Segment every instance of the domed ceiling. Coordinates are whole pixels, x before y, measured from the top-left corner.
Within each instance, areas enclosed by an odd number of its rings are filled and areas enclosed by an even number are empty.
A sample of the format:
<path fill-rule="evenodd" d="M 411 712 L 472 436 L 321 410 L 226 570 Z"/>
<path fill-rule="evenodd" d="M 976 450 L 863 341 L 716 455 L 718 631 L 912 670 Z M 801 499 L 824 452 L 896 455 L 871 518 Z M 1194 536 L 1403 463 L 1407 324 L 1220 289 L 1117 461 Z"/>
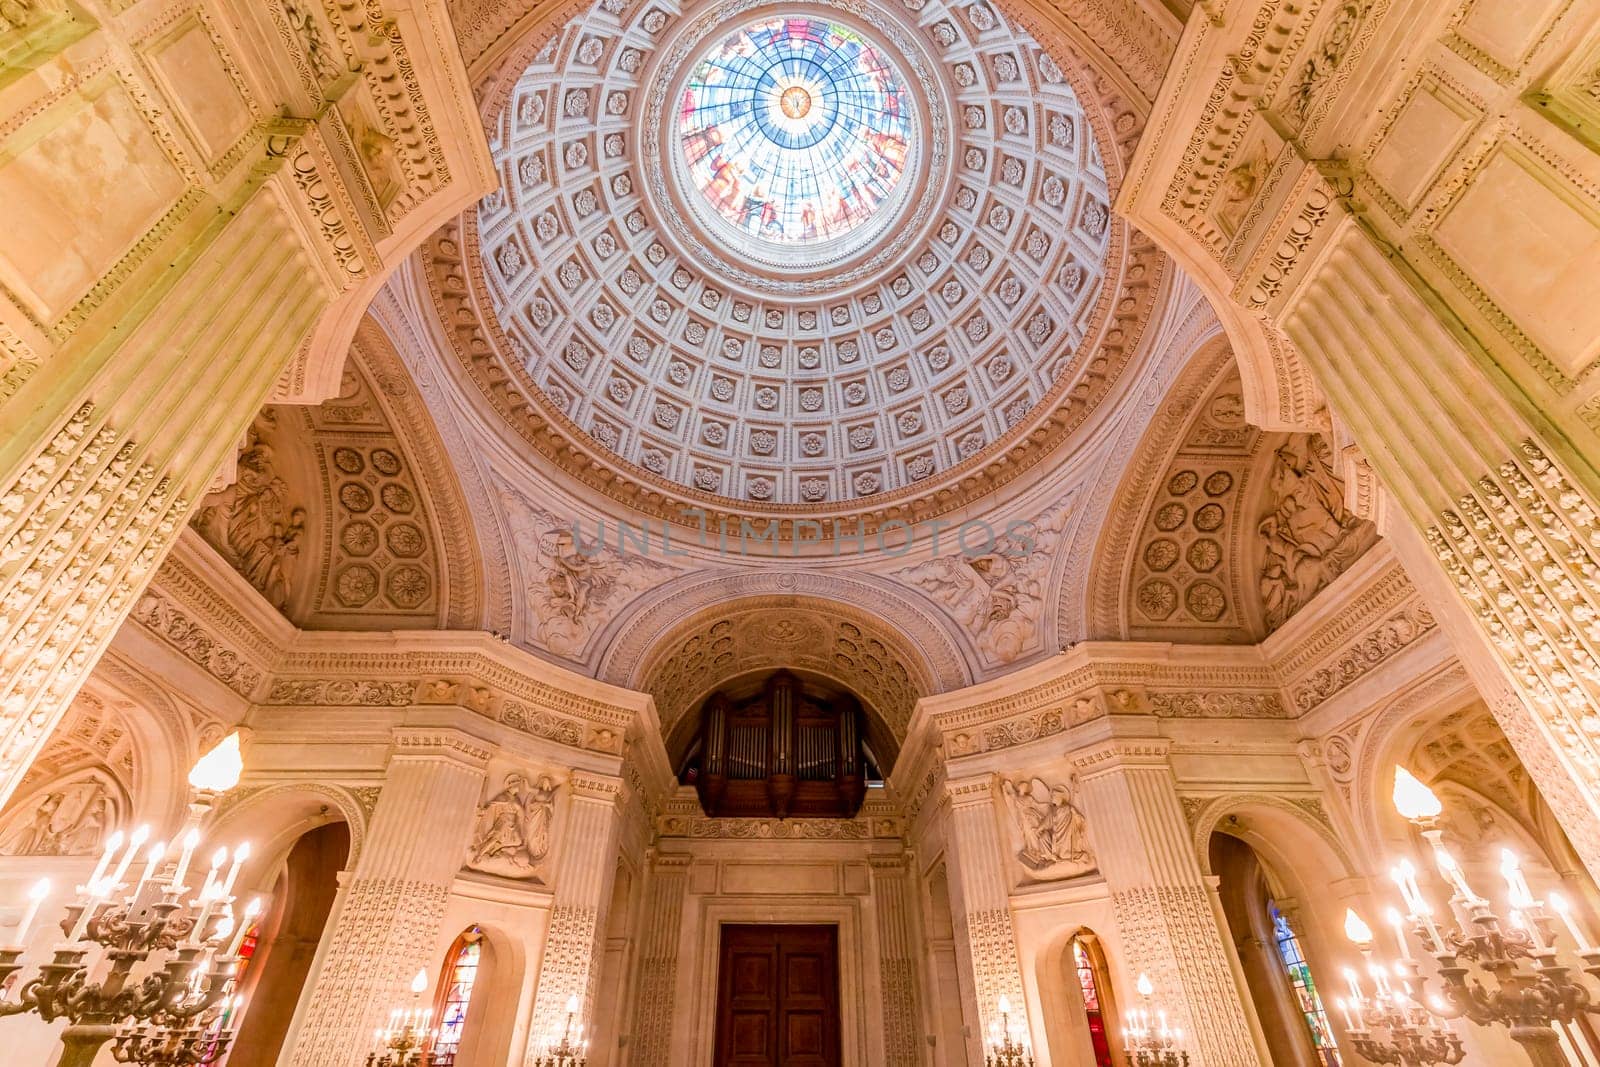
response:
<path fill-rule="evenodd" d="M 1148 314 L 1152 277 L 1122 257 L 1128 237 L 1109 213 L 1107 180 L 1093 125 L 1058 62 L 986 4 L 675 4 L 662 0 L 604 0 L 545 46 L 507 97 L 493 145 L 504 187 L 479 206 L 476 239 L 499 332 L 553 423 L 586 433 L 626 478 L 751 509 L 848 505 L 965 476 L 1006 448 L 1080 422 L 1131 353 L 1133 332 L 1108 313 L 1116 295 L 1128 316 Z M 1120 334 L 1110 363 L 1101 349 L 1109 328 Z"/>

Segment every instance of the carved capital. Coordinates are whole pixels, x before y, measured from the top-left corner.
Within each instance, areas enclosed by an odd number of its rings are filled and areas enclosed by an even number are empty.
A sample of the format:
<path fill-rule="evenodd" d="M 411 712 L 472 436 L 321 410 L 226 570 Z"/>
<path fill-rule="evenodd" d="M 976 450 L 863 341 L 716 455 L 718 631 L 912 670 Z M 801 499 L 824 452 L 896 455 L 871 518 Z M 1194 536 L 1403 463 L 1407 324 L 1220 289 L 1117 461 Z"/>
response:
<path fill-rule="evenodd" d="M 983 804 L 992 803 L 994 796 L 994 783 L 992 775 L 981 775 L 947 781 L 944 786 L 953 808 L 960 808 Z"/>
<path fill-rule="evenodd" d="M 616 803 L 622 798 L 625 784 L 620 777 L 582 770 L 577 770 L 572 773 L 568 783 L 573 798 L 609 803 Z"/>
<path fill-rule="evenodd" d="M 393 758 L 448 755 L 479 768 L 485 766 L 494 753 L 492 749 L 477 738 L 457 730 L 433 728 L 400 727 L 393 730 L 391 736 Z"/>

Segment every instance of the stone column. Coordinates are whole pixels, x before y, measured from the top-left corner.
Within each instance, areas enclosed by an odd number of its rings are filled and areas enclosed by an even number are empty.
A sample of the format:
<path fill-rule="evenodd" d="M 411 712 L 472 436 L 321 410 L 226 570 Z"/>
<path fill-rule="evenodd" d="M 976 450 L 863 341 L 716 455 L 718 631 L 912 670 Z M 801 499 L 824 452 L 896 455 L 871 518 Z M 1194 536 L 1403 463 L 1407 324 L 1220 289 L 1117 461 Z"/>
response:
<path fill-rule="evenodd" d="M 202 0 L 154 37 L 148 9 L 131 3 L 97 5 L 92 17 L 63 0 L 32 0 L 0 15 L 0 49 L 31 76 L 9 82 L 0 106 L 0 162 L 15 223 L 0 230 L 0 260 L 15 269 L 0 290 L 0 805 L 5 802 L 126 615 L 188 516 L 269 396 L 314 402 L 336 391 L 350 336 L 385 273 L 450 215 L 494 184 L 485 142 L 443 0 L 286 6 L 233 0 Z M 385 119 L 380 131 L 404 158 L 424 158 L 386 211 L 372 190 L 396 177 L 361 155 L 362 133 L 345 118 L 371 110 Z"/>
<path fill-rule="evenodd" d="M 946 788 L 950 803 L 949 850 L 958 950 L 963 955 L 970 974 L 980 1032 L 967 1034 L 968 1062 L 984 1063 L 983 1049 L 991 1025 L 999 1020 L 997 1005 L 1001 994 L 1009 998 L 1014 1026 L 1026 1022 L 1026 1010 L 1014 929 L 1009 908 L 1008 870 L 997 819 L 994 783 L 990 774 L 948 781 Z"/>
<path fill-rule="evenodd" d="M 885 1063 L 890 1067 L 914 1067 L 922 1062 L 916 976 L 918 939 L 916 927 L 915 900 L 906 855 L 872 856 L 869 861 L 880 955 Z"/>
<path fill-rule="evenodd" d="M 367 837 L 342 897 L 310 993 L 303 1003 L 282 1062 L 293 1067 L 360 1067 L 370 1049 L 373 1031 L 384 1023 L 391 1009 L 411 1004 L 410 983 L 420 967 L 432 976 L 438 962 L 434 957 L 450 889 L 466 852 L 491 750 L 476 739 L 454 730 L 401 728 L 394 731 L 392 752 Z"/>
<path fill-rule="evenodd" d="M 622 786 L 620 778 L 576 770 L 569 781 L 569 799 L 564 831 L 559 840 L 553 882 L 555 898 L 541 964 L 526 1060 L 530 1064 L 541 1052 L 545 1044 L 559 1041 L 565 1021 L 568 998 L 575 995 L 579 1003 L 578 1019 L 589 1029 L 598 1006 L 594 1004 L 594 986 L 603 952 L 601 938 L 616 868 Z"/>
<path fill-rule="evenodd" d="M 667 1067 L 672 1043 L 679 943 L 691 856 L 675 854 L 656 854 L 650 863 L 640 943 L 638 993 L 625 1061 L 628 1067 Z"/>
<path fill-rule="evenodd" d="M 1358 222 L 1329 197 L 1331 245 L 1283 318 L 1283 324 L 1400 511 L 1386 531 L 1536 783 L 1592 873 L 1600 872 L 1600 721 L 1591 712 L 1600 702 L 1600 505 L 1592 456 L 1582 457 L 1488 374 Z"/>
<path fill-rule="evenodd" d="M 1184 818 L 1167 757 L 1169 743 L 1160 739 L 1107 741 L 1075 755 L 1082 786 L 1082 804 L 1101 870 L 1112 896 L 1114 915 L 1130 972 L 1148 974 L 1155 987 L 1155 998 L 1186 1035 L 1185 1044 L 1194 1067 L 1257 1067 L 1260 1062 L 1252 1035 L 1251 1018 L 1242 1002 L 1215 909 Z M 1138 1006 L 1128 989 L 1121 1000 L 1125 1010 Z"/>

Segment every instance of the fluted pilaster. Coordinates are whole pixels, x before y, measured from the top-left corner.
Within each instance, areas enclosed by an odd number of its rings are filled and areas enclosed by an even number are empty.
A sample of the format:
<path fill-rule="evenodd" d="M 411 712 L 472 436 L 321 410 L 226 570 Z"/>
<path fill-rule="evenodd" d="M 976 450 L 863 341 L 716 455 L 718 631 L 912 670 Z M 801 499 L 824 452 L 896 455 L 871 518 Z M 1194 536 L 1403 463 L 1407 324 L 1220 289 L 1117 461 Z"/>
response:
<path fill-rule="evenodd" d="M 579 998 L 579 1018 L 589 1029 L 595 1011 L 594 988 L 603 948 L 600 942 L 616 866 L 622 783 L 617 777 L 575 771 L 568 785 L 570 790 L 565 830 L 554 873 L 555 899 L 542 961 L 526 1058 L 531 1061 L 547 1043 L 559 1040 L 566 1021 L 566 1004 L 571 996 Z"/>
<path fill-rule="evenodd" d="M 1083 807 L 1112 900 L 1121 941 L 1131 969 L 1148 974 L 1156 988 L 1156 998 L 1188 1036 L 1185 1044 L 1195 1067 L 1254 1067 L 1260 1062 L 1251 1036 L 1251 1027 L 1227 955 L 1227 950 L 1182 812 L 1164 741 L 1113 742 L 1078 755 Z"/>
<path fill-rule="evenodd" d="M 391 1008 L 410 1004 L 409 982 L 420 967 L 430 971 L 450 888 L 466 852 L 490 750 L 475 739 L 452 730 L 397 729 L 392 752 L 367 839 L 339 905 L 310 996 L 296 1024 L 283 1063 L 296 1067 L 357 1067 L 364 1062 L 373 1031 L 385 1021 Z"/>
<path fill-rule="evenodd" d="M 949 781 L 946 787 L 950 803 L 950 871 L 955 875 L 953 888 L 960 905 L 956 916 L 958 948 L 969 966 L 981 1033 L 969 1035 L 968 1057 L 982 1063 L 982 1043 L 992 1024 L 999 1022 L 998 1001 L 1003 994 L 1011 1003 L 1013 1025 L 1021 1018 L 1025 1004 L 1014 928 L 1009 907 L 1009 890 L 992 778 L 986 775 Z"/>
<path fill-rule="evenodd" d="M 905 856 L 883 856 L 870 859 L 872 894 L 878 935 L 883 1011 L 882 1019 L 885 1062 L 890 1067 L 913 1067 L 920 1062 L 919 1018 L 917 981 L 917 935 L 911 882 Z"/>
<path fill-rule="evenodd" d="M 687 890 L 691 857 L 684 855 L 656 855 L 652 862 L 641 930 L 638 993 L 627 1060 L 629 1067 L 668 1067 L 675 1018 L 673 1010 L 683 906 Z"/>

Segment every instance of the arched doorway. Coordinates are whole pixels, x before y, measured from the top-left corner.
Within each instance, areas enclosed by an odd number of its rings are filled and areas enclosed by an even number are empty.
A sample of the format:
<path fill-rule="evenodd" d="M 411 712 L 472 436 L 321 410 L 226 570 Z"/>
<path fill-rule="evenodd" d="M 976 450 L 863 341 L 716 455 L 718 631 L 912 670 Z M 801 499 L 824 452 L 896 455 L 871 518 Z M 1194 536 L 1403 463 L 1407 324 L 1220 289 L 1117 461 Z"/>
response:
<path fill-rule="evenodd" d="M 1275 884 L 1255 850 L 1246 841 L 1220 831 L 1211 835 L 1209 851 L 1211 869 L 1220 878 L 1219 889 L 1226 919 L 1273 1062 L 1281 1067 L 1343 1067 L 1344 1061 L 1335 1042 L 1329 1018 L 1295 926 L 1295 918 L 1279 883 Z"/>
<path fill-rule="evenodd" d="M 276 1064 L 328 919 L 338 888 L 337 875 L 347 862 L 351 843 L 347 824 L 336 821 L 305 832 L 293 843 L 273 884 L 270 904 L 255 929 L 252 952 L 243 969 L 239 986 L 246 1008 L 228 1062 L 229 1067 L 269 1067 Z"/>

